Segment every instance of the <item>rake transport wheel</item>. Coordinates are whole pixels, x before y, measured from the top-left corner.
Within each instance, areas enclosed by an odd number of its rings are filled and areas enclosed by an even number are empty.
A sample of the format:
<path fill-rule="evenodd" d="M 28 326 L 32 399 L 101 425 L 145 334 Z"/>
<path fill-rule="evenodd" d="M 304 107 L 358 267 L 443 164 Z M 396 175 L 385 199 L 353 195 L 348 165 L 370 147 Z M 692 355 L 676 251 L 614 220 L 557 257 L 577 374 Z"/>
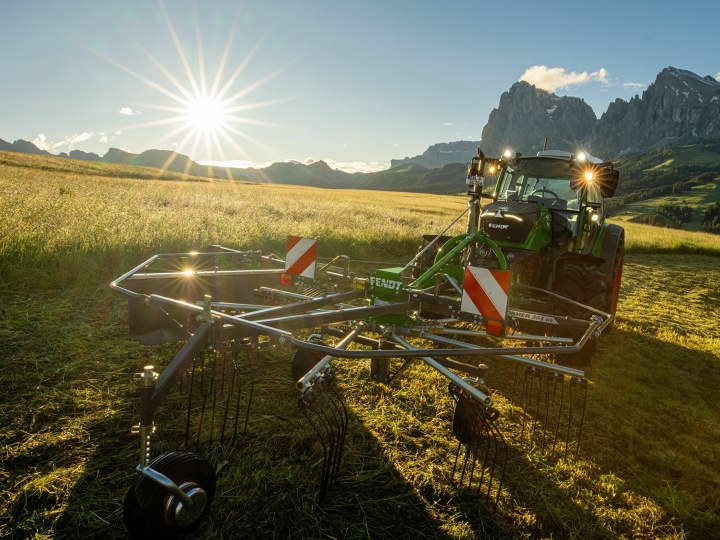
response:
<path fill-rule="evenodd" d="M 298 381 L 306 374 L 322 359 L 322 355 L 308 351 L 308 349 L 298 348 L 293 358 L 291 365 L 291 373 L 294 381 Z"/>
<path fill-rule="evenodd" d="M 192 509 L 186 510 L 179 500 L 156 482 L 139 475 L 126 494 L 123 504 L 123 520 L 126 528 L 132 538 L 147 540 L 174 540 L 195 530 L 208 512 L 216 491 L 216 480 L 214 468 L 208 461 L 194 454 L 183 452 L 169 452 L 161 455 L 150 463 L 150 468 L 165 475 L 176 483 L 195 503 Z"/>
<path fill-rule="evenodd" d="M 621 283 L 624 260 L 624 232 L 619 241 L 614 259 L 612 275 L 606 289 L 606 303 L 603 310 L 613 315 L 616 314 Z M 614 327 L 614 319 L 603 331 L 608 334 Z"/>
<path fill-rule="evenodd" d="M 605 275 L 601 268 L 595 264 L 572 260 L 568 260 L 562 266 L 556 282 L 555 292 L 572 300 L 599 310 L 606 310 L 606 290 Z M 577 353 L 557 355 L 556 359 L 560 364 L 574 366 L 589 366 L 597 348 L 598 339 L 589 339 Z M 565 303 L 561 307 L 561 315 L 569 316 L 573 318 L 583 318 L 587 316 L 587 310 Z M 585 333 L 583 329 L 565 329 L 558 332 L 561 337 L 570 337 L 576 341 Z"/>

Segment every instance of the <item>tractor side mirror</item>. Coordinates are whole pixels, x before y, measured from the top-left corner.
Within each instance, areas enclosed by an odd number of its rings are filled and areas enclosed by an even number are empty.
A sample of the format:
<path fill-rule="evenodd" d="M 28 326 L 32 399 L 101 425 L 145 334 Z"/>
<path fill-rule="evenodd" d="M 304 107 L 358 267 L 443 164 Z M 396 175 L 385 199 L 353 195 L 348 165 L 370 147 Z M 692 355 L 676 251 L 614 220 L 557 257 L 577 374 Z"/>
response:
<path fill-rule="evenodd" d="M 614 169 L 603 169 L 597 172 L 597 183 L 603 198 L 608 199 L 614 196 L 619 180 L 619 171 Z"/>

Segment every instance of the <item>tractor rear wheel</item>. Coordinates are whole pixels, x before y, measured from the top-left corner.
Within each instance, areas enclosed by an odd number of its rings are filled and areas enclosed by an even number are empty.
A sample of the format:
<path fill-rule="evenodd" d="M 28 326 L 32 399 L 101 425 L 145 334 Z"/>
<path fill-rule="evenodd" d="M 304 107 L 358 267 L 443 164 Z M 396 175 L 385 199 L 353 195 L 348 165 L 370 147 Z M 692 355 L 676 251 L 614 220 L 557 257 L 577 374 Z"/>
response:
<path fill-rule="evenodd" d="M 555 292 L 565 297 L 598 310 L 604 310 L 606 306 L 606 290 L 605 275 L 601 268 L 595 264 L 572 260 L 568 260 L 561 266 L 556 282 Z M 574 366 L 589 366 L 597 348 L 598 339 L 589 339 L 578 352 L 560 355 L 556 355 L 556 360 L 559 364 Z M 563 302 L 560 314 L 574 318 L 584 319 L 588 318 L 588 310 Z M 565 337 L 570 337 L 575 341 L 581 338 L 584 333 L 584 329 L 573 329 L 567 328 L 559 330 L 558 335 Z"/>
<path fill-rule="evenodd" d="M 621 283 L 624 260 L 624 234 L 620 237 L 613 264 L 613 269 L 611 277 L 606 287 L 606 302 L 604 311 L 613 315 L 616 314 Z M 605 328 L 604 333 L 608 333 L 614 328 L 614 320 Z"/>

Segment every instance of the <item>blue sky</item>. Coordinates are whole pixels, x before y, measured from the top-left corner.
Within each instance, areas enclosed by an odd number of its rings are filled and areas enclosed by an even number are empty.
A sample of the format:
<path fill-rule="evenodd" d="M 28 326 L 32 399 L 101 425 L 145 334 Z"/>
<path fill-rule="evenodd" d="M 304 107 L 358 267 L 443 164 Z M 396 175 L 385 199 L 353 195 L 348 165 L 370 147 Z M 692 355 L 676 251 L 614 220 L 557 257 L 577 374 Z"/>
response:
<path fill-rule="evenodd" d="M 36 140 L 54 153 L 76 149 L 104 154 L 111 145 L 136 152 L 151 148 L 177 149 L 197 122 L 209 129 L 189 136 L 181 151 L 196 160 L 242 160 L 258 163 L 287 160 L 323 159 L 349 171 L 388 166 L 390 159 L 416 155 L 438 141 L 477 140 L 500 95 L 522 76 L 558 92 L 586 99 L 599 117 L 614 98 L 628 99 L 652 81 L 664 67 L 671 66 L 720 77 L 720 4 L 717 0 L 568 2 L 476 1 L 253 1 L 132 1 L 14 2 L 0 0 L 0 138 Z M 208 94 L 234 27 L 235 31 L 218 90 L 254 51 L 222 99 L 242 94 L 226 107 L 244 107 L 225 116 L 227 139 L 217 131 L 218 146 L 210 135 L 216 124 L 204 123 L 202 110 L 218 116 L 216 108 L 200 105 L 184 132 L 185 121 L 142 127 L 132 127 L 184 116 L 188 99 L 151 59 L 150 55 L 193 97 L 194 93 L 164 13 L 170 21 L 202 95 L 197 34 L 201 41 Z M 181 103 L 137 77 L 153 82 L 186 102 Z"/>

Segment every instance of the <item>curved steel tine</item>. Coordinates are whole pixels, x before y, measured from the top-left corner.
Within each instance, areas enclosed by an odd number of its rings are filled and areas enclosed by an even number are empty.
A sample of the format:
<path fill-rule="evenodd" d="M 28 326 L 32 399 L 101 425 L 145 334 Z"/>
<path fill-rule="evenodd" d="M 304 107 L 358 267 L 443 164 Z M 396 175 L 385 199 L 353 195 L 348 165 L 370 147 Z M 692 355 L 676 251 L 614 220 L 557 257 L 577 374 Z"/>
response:
<path fill-rule="evenodd" d="M 349 423 L 349 418 L 346 406 L 344 400 L 333 384 L 330 384 L 330 388 L 337 398 L 341 406 L 342 412 L 342 432 L 340 440 L 340 456 L 342 457 L 344 450 L 344 446 L 347 434 L 347 430 Z"/>
<path fill-rule="evenodd" d="M 567 428 L 566 437 L 565 447 L 564 460 L 567 461 L 568 448 L 572 421 L 573 411 L 573 393 L 574 379 L 571 378 L 569 382 L 569 412 Z"/>
<path fill-rule="evenodd" d="M 586 408 L 587 400 L 588 384 L 586 379 L 582 379 L 580 383 L 582 389 L 584 393 L 581 418 L 579 427 L 578 432 L 577 442 L 573 462 L 576 463 L 578 455 L 580 446 L 581 438 L 585 417 Z"/>
<path fill-rule="evenodd" d="M 227 424 L 227 420 L 229 415 L 230 406 L 233 395 L 236 374 L 237 368 L 236 366 L 237 352 L 232 354 L 230 364 L 230 378 L 231 378 L 228 390 L 227 398 L 225 404 L 225 409 L 220 441 L 222 445 L 224 441 L 225 433 Z M 239 388 L 238 391 L 239 394 Z"/>
<path fill-rule="evenodd" d="M 520 439 L 520 446 L 522 449 L 524 442 L 524 437 L 525 427 L 527 415 L 527 409 L 528 409 L 530 400 L 529 398 L 530 394 L 531 396 L 534 379 L 534 368 L 530 367 L 526 367 L 525 372 L 523 384 L 523 389 L 525 396 L 525 400 L 522 407 L 522 419 Z M 526 392 L 527 381 L 529 373 L 530 375 L 530 387 Z"/>
<path fill-rule="evenodd" d="M 250 374 L 250 386 L 248 400 L 245 415 L 245 420 L 242 434 L 246 434 L 247 426 L 249 421 L 249 417 L 251 405 L 254 393 L 254 373 L 252 357 L 249 351 L 246 351 L 248 362 Z"/>
<path fill-rule="evenodd" d="M 508 453 L 507 444 L 502 434 L 492 420 L 489 421 L 489 426 L 497 436 L 501 442 L 504 459 L 500 479 L 497 488 L 497 493 L 493 510 L 494 513 L 497 509 L 497 508 L 501 492 L 504 481 L 508 459 L 509 458 Z M 497 463 L 497 457 L 496 455 L 495 464 Z"/>
<path fill-rule="evenodd" d="M 188 394 L 187 415 L 185 437 L 185 449 L 187 450 L 188 446 L 189 438 L 190 425 L 192 413 L 192 400 L 194 380 L 195 371 L 195 367 L 197 359 L 197 356 L 193 361 Z"/>
<path fill-rule="evenodd" d="M 463 464 L 459 482 L 458 483 L 458 487 L 462 487 L 465 476 L 467 469 L 468 462 L 471 450 L 471 440 L 468 438 L 467 442 L 465 442 L 465 454 L 463 460 Z M 465 412 L 464 417 L 469 420 L 470 414 L 469 408 L 462 396 L 459 396 L 459 401 L 458 406 L 462 407 Z M 465 439 L 466 434 L 465 431 L 467 426 L 463 423 L 461 431 L 461 435 Z"/>
<path fill-rule="evenodd" d="M 471 398 L 466 398 L 467 402 L 467 408 L 470 412 L 470 436 L 468 444 L 472 446 L 472 458 L 468 480 L 467 488 L 472 489 L 472 482 L 477 462 L 477 459 L 481 444 L 481 440 L 482 418 L 478 412 L 476 402 Z"/>
<path fill-rule="evenodd" d="M 564 401 L 564 397 L 565 377 L 561 375 L 560 384 L 561 388 L 561 392 L 558 409 L 557 416 L 557 420 L 554 432 L 553 444 L 551 452 L 551 457 L 554 456 L 557 440 L 562 412 Z"/>
<path fill-rule="evenodd" d="M 195 452 L 198 452 L 203 425 L 207 399 L 207 395 L 205 392 L 205 366 L 206 362 L 207 352 L 203 352 L 201 359 L 201 372 L 200 389 L 200 393 L 202 397 L 202 402 L 199 422 L 195 447 Z"/>
<path fill-rule="evenodd" d="M 490 501 L 490 497 L 494 475 L 498 454 L 498 450 L 497 437 L 494 431 L 488 426 L 487 429 L 492 434 L 493 440 L 493 444 L 494 452 L 488 475 L 488 484 L 486 496 L 486 502 Z M 488 437 L 488 455 L 489 457 L 490 445 L 490 437 Z M 493 421 L 489 418 L 487 418 L 487 422 L 490 423 Z"/>
<path fill-rule="evenodd" d="M 545 409 L 545 413 L 543 422 L 542 439 L 541 452 L 545 450 L 546 443 L 547 427 L 549 414 L 550 400 L 550 379 L 552 378 L 554 383 L 553 388 L 553 395 L 557 384 L 557 373 L 549 371 L 546 375 Z"/>
<path fill-rule="evenodd" d="M 517 379 L 517 374 L 519 366 L 519 363 L 515 363 L 513 380 L 513 384 L 511 394 L 510 403 L 511 407 L 511 411 L 514 417 L 515 403 L 514 399 L 515 397 L 515 391 Z"/>
<path fill-rule="evenodd" d="M 211 385 L 212 401 L 211 416 L 210 433 L 209 442 L 212 442 L 215 423 L 215 416 L 217 396 L 217 391 L 216 376 L 218 353 L 211 353 L 212 355 Z"/>
<path fill-rule="evenodd" d="M 334 453 L 332 457 L 332 464 L 330 472 L 331 484 L 337 478 L 339 470 L 340 452 L 340 440 L 342 432 L 342 428 L 339 410 L 333 400 L 326 391 L 321 393 L 319 399 L 322 399 L 326 404 L 334 423 L 333 427 L 337 443 L 334 448 Z"/>
<path fill-rule="evenodd" d="M 325 469 L 324 465 L 328 458 L 328 453 L 327 444 L 322 432 L 318 426 L 313 420 L 314 413 L 310 409 L 313 405 L 305 401 L 304 397 L 300 397 L 298 401 L 299 406 L 304 415 L 315 431 L 320 441 L 323 451 L 323 466 L 321 474 L 321 484 L 319 498 L 322 501 L 325 495 L 325 490 L 326 486 L 325 479 Z"/>
<path fill-rule="evenodd" d="M 334 463 L 336 447 L 336 434 L 326 414 L 323 406 L 319 403 L 319 399 L 316 399 L 313 406 L 318 418 L 327 431 L 328 437 L 328 450 L 327 459 L 323 465 L 322 482 L 325 486 L 323 491 L 327 492 L 331 489 L 333 482 L 332 471 L 334 467 Z"/>
<path fill-rule="evenodd" d="M 539 382 L 538 392 L 533 423 L 532 431 L 530 441 L 530 448 L 533 448 L 535 434 L 537 426 L 539 419 L 539 415 L 541 399 L 543 387 L 542 383 L 543 379 L 543 370 L 541 369 L 535 372 L 535 376 L 538 378 Z"/>
<path fill-rule="evenodd" d="M 477 496 L 479 496 L 488 466 L 488 460 L 490 459 L 490 455 L 491 447 L 490 438 L 486 436 L 485 438 L 486 444 L 486 448 L 485 455 L 483 461 L 482 468 L 481 477 L 478 484 Z M 487 415 L 483 413 L 481 409 L 479 409 L 479 413 L 482 418 L 482 428 L 484 431 L 488 429 L 486 423 L 488 419 Z M 492 480 L 490 472 L 489 480 L 490 484 Z"/>

